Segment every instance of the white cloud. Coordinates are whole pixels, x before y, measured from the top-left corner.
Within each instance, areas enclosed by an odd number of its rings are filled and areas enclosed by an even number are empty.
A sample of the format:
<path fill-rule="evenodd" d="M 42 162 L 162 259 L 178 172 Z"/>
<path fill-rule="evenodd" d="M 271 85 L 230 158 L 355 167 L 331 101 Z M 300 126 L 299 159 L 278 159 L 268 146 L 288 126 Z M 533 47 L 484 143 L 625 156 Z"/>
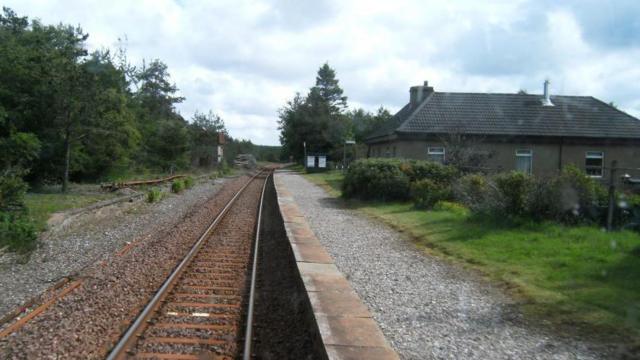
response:
<path fill-rule="evenodd" d="M 640 71 L 637 64 L 640 48 L 633 13 L 639 7 L 632 2 L 603 5 L 599 2 L 570 1 L 562 3 L 524 0 L 483 2 L 473 1 L 358 1 L 319 0 L 310 2 L 293 0 L 254 1 L 158 0 L 136 1 L 66 1 L 10 0 L 4 2 L 22 15 L 40 18 L 46 23 L 80 24 L 90 35 L 88 44 L 93 48 L 114 47 L 119 37 L 127 36 L 130 59 L 135 62 L 156 58 L 164 60 L 186 101 L 178 108 L 187 119 L 197 109 L 205 112 L 210 109 L 222 115 L 232 135 L 265 144 L 277 144 L 277 110 L 298 91 L 305 92 L 313 84 L 317 68 L 327 60 L 334 67 L 351 105 L 374 110 L 381 105 L 396 110 L 407 102 L 409 86 L 419 84 L 426 79 L 439 91 L 514 92 L 521 88 L 539 94 L 545 77 L 552 78 L 552 92 L 579 95 L 591 95 L 616 104 L 633 115 L 640 116 Z"/>

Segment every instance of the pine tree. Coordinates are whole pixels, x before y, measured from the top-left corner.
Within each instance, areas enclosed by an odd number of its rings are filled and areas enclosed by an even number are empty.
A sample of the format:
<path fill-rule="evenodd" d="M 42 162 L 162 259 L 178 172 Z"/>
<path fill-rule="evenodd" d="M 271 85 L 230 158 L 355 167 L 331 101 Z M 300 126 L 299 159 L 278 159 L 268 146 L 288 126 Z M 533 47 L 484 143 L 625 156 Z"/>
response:
<path fill-rule="evenodd" d="M 316 78 L 316 85 L 310 90 L 312 95 L 315 91 L 328 106 L 330 110 L 330 114 L 334 115 L 337 113 L 341 113 L 347 106 L 347 97 L 343 95 L 343 90 L 339 85 L 339 81 L 336 77 L 336 73 L 334 69 L 330 67 L 328 63 L 324 63 L 318 71 Z"/>

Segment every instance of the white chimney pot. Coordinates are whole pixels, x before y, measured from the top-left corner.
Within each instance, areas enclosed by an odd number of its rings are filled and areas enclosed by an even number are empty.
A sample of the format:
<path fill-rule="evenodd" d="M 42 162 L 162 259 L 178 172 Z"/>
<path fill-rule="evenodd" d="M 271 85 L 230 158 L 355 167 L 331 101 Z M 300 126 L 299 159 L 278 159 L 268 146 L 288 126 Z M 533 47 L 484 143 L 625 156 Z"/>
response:
<path fill-rule="evenodd" d="M 547 78 L 544 82 L 544 97 L 542 100 L 542 105 L 545 106 L 553 106 L 553 103 L 552 103 L 550 98 L 549 87 L 550 82 Z"/>

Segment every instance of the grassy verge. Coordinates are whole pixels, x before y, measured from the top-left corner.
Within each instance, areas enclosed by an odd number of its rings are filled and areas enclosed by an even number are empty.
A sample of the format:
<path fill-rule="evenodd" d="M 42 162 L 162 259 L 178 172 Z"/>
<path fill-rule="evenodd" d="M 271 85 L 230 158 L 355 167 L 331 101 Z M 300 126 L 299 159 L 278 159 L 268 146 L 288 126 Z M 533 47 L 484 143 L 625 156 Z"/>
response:
<path fill-rule="evenodd" d="M 418 246 L 433 254 L 441 256 L 479 270 L 493 280 L 506 285 L 512 295 L 519 299 L 526 314 L 554 325 L 568 326 L 584 333 L 592 333 L 596 330 L 603 334 L 626 337 L 637 341 L 640 337 L 640 234 L 628 231 L 606 233 L 597 228 L 588 226 L 568 227 L 552 223 L 528 223 L 507 225 L 471 218 L 466 212 L 416 210 L 410 203 L 352 202 L 348 204 L 374 217 L 409 235 Z M 326 189 L 332 196 L 340 196 L 341 172 L 304 175 L 310 180 Z"/>
<path fill-rule="evenodd" d="M 306 178 L 315 184 L 321 187 L 331 195 L 335 197 L 339 197 L 342 195 L 341 186 L 343 175 L 341 171 L 334 170 L 332 171 L 317 173 L 305 174 Z"/>
<path fill-rule="evenodd" d="M 46 230 L 47 222 L 51 214 L 75 208 L 80 208 L 95 202 L 109 198 L 113 196 L 108 194 L 96 194 L 90 195 L 67 193 L 69 194 L 55 193 L 28 193 L 25 197 L 25 202 L 29 211 L 29 215 L 34 221 L 38 231 Z"/>

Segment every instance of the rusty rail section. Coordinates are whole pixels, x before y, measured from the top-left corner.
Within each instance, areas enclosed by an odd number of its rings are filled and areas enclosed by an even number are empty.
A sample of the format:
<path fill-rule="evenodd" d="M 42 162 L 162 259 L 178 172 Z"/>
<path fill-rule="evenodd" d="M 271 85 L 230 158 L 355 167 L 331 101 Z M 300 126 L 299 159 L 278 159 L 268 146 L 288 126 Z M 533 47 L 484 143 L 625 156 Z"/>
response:
<path fill-rule="evenodd" d="M 83 284 L 83 280 L 70 281 L 67 277 L 53 287 L 50 291 L 52 293 L 50 298 L 36 307 L 31 312 L 26 313 L 24 317 L 18 318 L 23 312 L 18 309 L 3 318 L 2 323 L 6 322 L 15 321 L 15 322 L 4 329 L 0 333 L 0 339 L 5 337 L 20 329 L 32 319 L 47 309 L 60 299 Z M 23 308 L 28 308 L 39 302 L 33 299 L 23 306 Z M 60 292 L 56 293 L 58 289 L 62 289 Z"/>
<path fill-rule="evenodd" d="M 246 236 L 253 231 L 259 235 L 260 223 L 256 223 L 255 229 L 243 229 L 245 236 L 235 236 L 234 228 L 218 227 L 238 199 L 257 178 L 264 179 L 260 201 L 260 208 L 270 171 L 261 171 L 250 179 L 227 204 L 171 274 L 114 347 L 108 356 L 109 360 L 132 358 L 175 359 L 199 359 L 203 358 L 231 359 L 236 357 L 239 350 L 240 326 L 246 300 L 247 278 L 247 270 L 251 266 L 252 242 L 252 236 Z M 250 316 L 247 320 L 247 325 L 251 326 Z M 215 241 L 211 240 L 215 235 L 219 236 Z"/>
<path fill-rule="evenodd" d="M 107 190 L 115 190 L 127 187 L 141 186 L 146 185 L 154 185 L 169 181 L 180 178 L 187 177 L 184 175 L 174 175 L 167 177 L 158 179 L 146 180 L 138 180 L 126 182 L 115 182 L 108 184 L 102 184 L 100 187 Z"/>

